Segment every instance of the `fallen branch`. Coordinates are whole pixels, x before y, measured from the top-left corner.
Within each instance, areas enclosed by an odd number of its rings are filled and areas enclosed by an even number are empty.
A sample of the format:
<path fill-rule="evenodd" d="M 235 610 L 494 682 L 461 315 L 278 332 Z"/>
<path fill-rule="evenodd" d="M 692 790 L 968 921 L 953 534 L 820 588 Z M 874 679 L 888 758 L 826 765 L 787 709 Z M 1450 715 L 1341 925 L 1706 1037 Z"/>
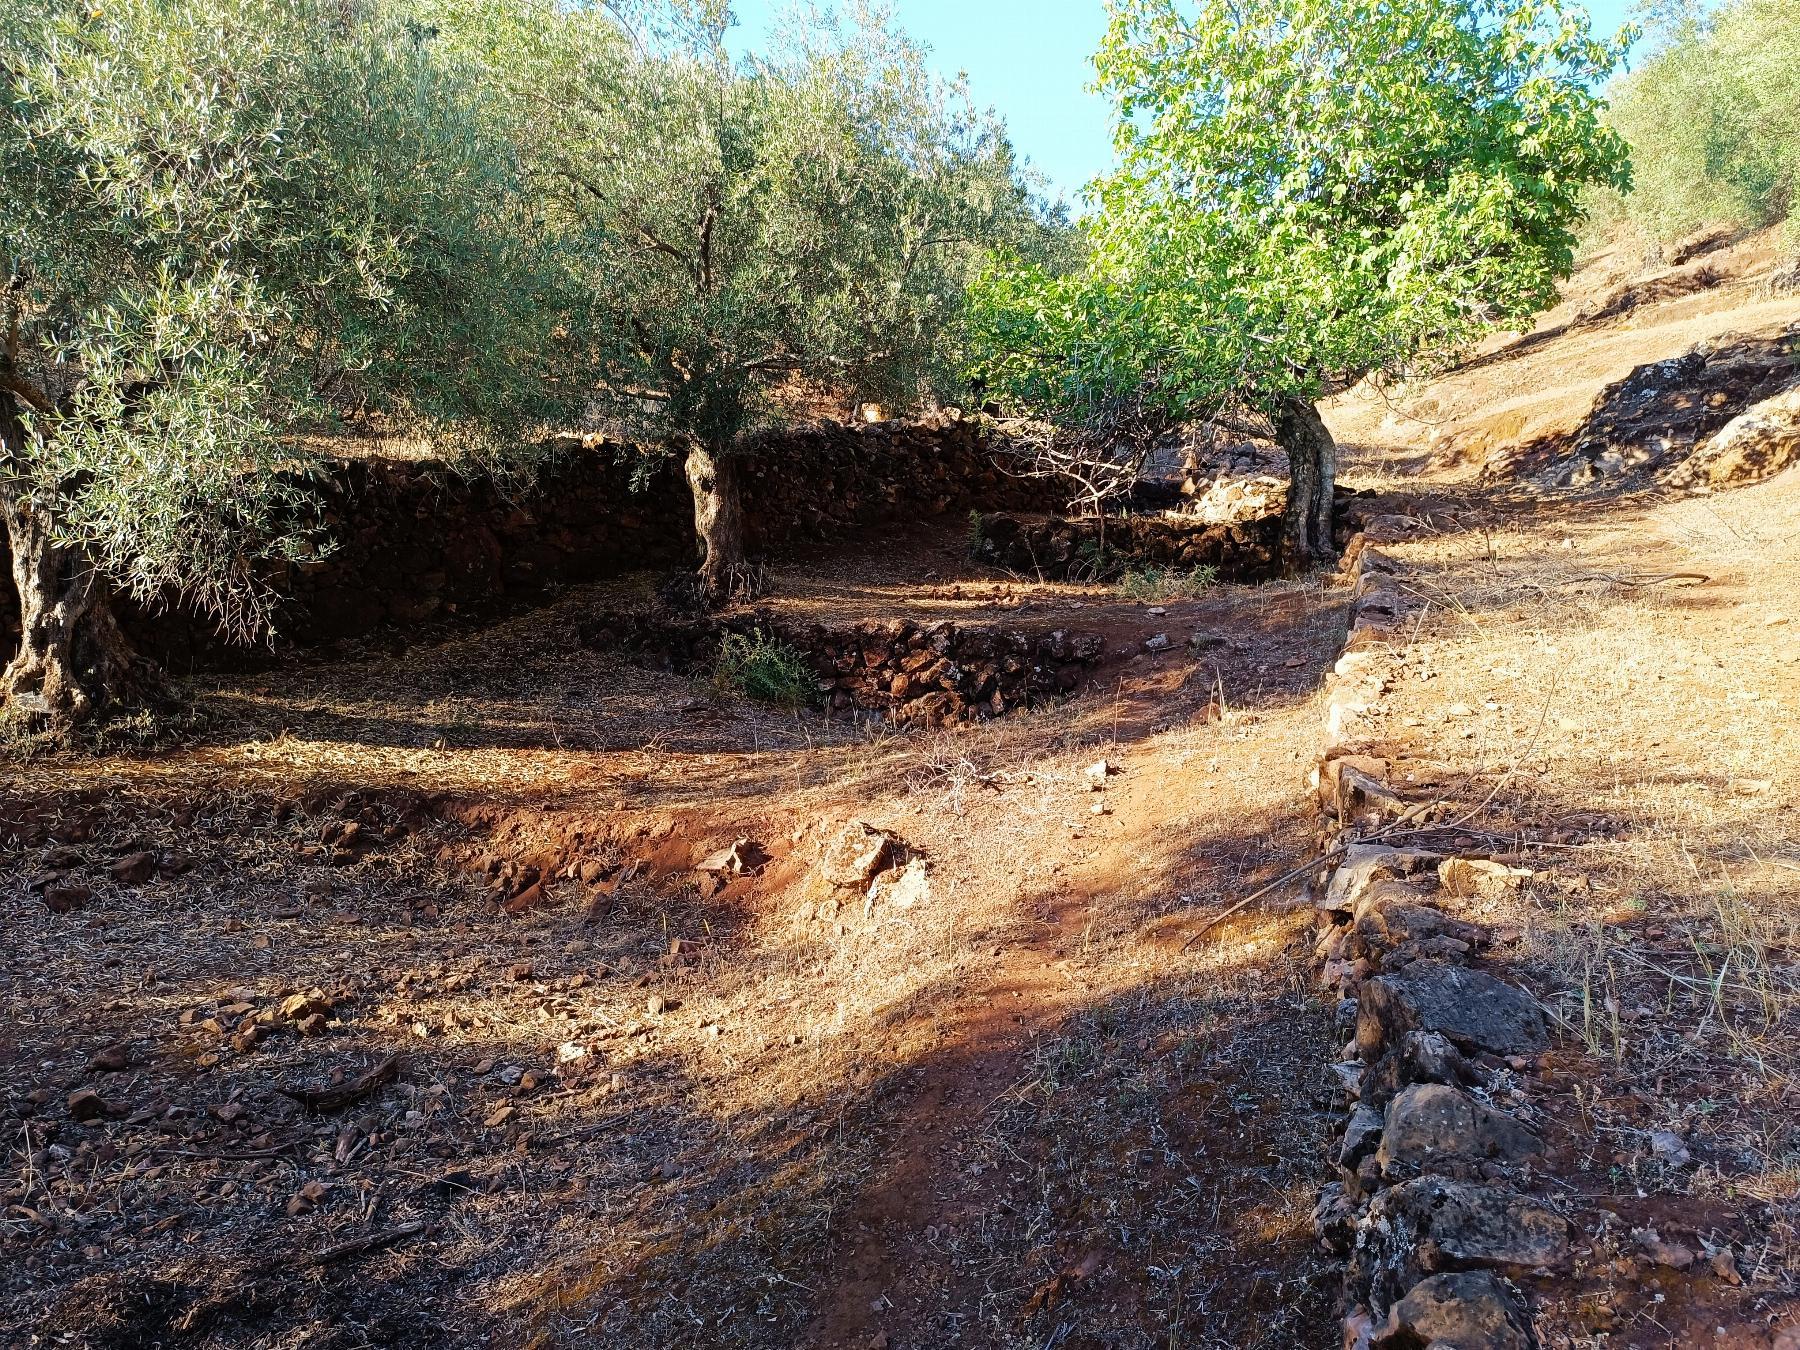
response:
<path fill-rule="evenodd" d="M 213 1151 L 172 1148 L 159 1148 L 158 1155 L 191 1158 L 213 1161 L 250 1161 L 274 1158 L 298 1148 L 307 1141 L 303 1139 L 294 1139 L 275 1146 L 262 1149 Z"/>
<path fill-rule="evenodd" d="M 1564 584 L 1570 585 L 1593 581 L 1599 581 L 1627 587 L 1643 587 L 1677 581 L 1689 581 L 1696 585 L 1710 583 L 1710 575 L 1690 572 L 1678 572 L 1653 576 L 1632 578 L 1599 573 L 1583 574 L 1569 579 Z"/>
<path fill-rule="evenodd" d="M 414 1221 L 371 1233 L 324 1248 L 307 1256 L 304 1263 L 313 1266 L 322 1266 L 350 1256 L 388 1246 L 395 1242 L 424 1232 L 428 1225 L 422 1221 Z"/>
<path fill-rule="evenodd" d="M 1346 851 L 1349 845 L 1341 844 L 1289 871 L 1216 916 L 1194 932 L 1184 943 L 1181 950 L 1186 951 L 1202 936 L 1223 921 L 1269 893 L 1313 870 Z"/>
<path fill-rule="evenodd" d="M 337 1110 L 354 1103 L 369 1095 L 378 1088 L 396 1079 L 399 1071 L 399 1057 L 391 1055 L 350 1083 L 323 1089 L 313 1089 L 278 1087 L 280 1093 L 298 1102 L 310 1112 L 323 1112 Z"/>

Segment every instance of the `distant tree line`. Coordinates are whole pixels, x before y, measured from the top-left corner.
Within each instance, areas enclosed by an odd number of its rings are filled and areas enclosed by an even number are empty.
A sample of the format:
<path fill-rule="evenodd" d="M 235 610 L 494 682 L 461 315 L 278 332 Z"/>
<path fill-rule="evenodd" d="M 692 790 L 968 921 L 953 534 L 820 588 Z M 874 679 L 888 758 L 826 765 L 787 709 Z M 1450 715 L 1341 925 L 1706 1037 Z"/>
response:
<path fill-rule="evenodd" d="M 1699 227 L 1724 223 L 1754 228 L 1794 218 L 1800 184 L 1800 5 L 1791 0 L 1727 0 L 1713 8 L 1682 0 L 1663 0 L 1648 11 L 1645 40 L 1648 57 L 1609 88 L 1608 123 L 1630 144 L 1635 168 L 1635 191 L 1598 193 L 1595 222 L 1602 230 L 1630 222 L 1655 239 L 1672 240 Z M 1800 246 L 1800 231 L 1790 225 L 1789 242 Z"/>

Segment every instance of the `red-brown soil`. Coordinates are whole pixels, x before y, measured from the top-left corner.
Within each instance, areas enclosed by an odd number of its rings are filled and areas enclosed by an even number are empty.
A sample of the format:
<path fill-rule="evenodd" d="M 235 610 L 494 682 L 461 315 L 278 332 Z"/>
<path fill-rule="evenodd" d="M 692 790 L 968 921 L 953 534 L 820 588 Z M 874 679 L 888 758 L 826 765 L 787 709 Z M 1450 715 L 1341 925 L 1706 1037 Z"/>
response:
<path fill-rule="evenodd" d="M 511 623 L 396 656 L 289 668 L 197 689 L 202 725 L 174 748 L 19 759 L 0 782 L 11 942 L 0 963 L 13 1015 L 0 1044 L 11 1136 L 0 1325 L 67 1344 L 223 1346 L 606 1343 L 642 1345 L 1328 1345 L 1335 1278 L 1307 1229 L 1328 1121 L 1328 1013 L 1307 992 L 1308 914 L 1291 890 L 1182 947 L 1200 921 L 1303 857 L 1311 841 L 1302 796 L 1321 672 L 1342 637 L 1338 597 L 1309 584 L 1220 589 L 1153 615 L 1102 588 L 1040 585 L 971 568 L 953 531 L 778 572 L 777 605 L 843 619 L 912 615 L 1081 623 L 1116 643 L 1097 684 L 1069 702 L 960 731 L 897 733 L 866 716 L 787 715 L 579 646 L 579 622 L 625 588 L 581 592 Z M 924 869 L 923 891 L 834 892 L 819 864 L 841 827 L 860 818 L 893 833 Z M 757 844 L 752 875 L 715 878 L 694 866 L 739 838 Z M 394 1072 L 341 1106 L 283 1094 L 346 1087 L 395 1056 Z M 1104 756 L 1117 770 L 1094 792 L 1085 768 Z"/>

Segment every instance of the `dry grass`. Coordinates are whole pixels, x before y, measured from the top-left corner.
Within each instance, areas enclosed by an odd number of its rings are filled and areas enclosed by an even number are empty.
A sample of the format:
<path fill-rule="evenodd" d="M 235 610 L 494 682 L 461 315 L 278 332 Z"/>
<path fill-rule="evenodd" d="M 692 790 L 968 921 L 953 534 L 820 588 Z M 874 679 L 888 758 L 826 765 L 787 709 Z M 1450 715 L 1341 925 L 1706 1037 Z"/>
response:
<path fill-rule="evenodd" d="M 1327 1122 L 1306 1083 L 1322 1063 L 1325 1013 L 1303 993 L 1304 915 L 1243 916 L 1184 954 L 1192 916 L 1287 867 L 1309 844 L 1300 791 L 1341 618 L 1316 588 L 1219 591 L 1155 619 L 1099 589 L 1016 596 L 1025 605 L 1073 606 L 1123 644 L 1175 624 L 1233 636 L 1205 653 L 1121 662 L 1083 699 L 966 731 L 902 735 L 875 721 L 780 712 L 581 650 L 564 638 L 598 594 L 400 656 L 291 668 L 204 688 L 205 736 L 161 752 L 18 760 L 1 786 L 13 939 L 0 964 L 14 997 L 0 1062 L 13 1112 L 0 1325 L 100 1346 L 164 1340 L 200 1346 L 415 1344 L 420 1325 L 455 1343 L 690 1345 L 901 1344 L 1326 1345 L 1331 1285 L 1304 1225 Z M 893 830 L 927 866 L 930 890 L 906 903 L 821 892 L 814 859 L 851 816 Z M 488 879 L 551 854 L 594 862 L 602 882 L 552 877 L 538 906 L 504 914 Z M 316 986 L 335 1004 L 323 1033 L 299 1037 L 281 1019 L 253 1050 L 230 1046 L 237 1024 Z M 343 1109 L 311 1115 L 279 1090 L 355 1075 L 396 1053 L 399 1079 Z M 690 864 L 743 836 L 775 855 L 759 875 L 714 891 Z M 84 909 L 52 916 L 30 884 L 55 864 L 94 893 Z M 138 884 L 111 880 L 114 859 L 146 848 L 173 866 Z M 65 1097 L 91 1084 L 119 1114 L 73 1122 Z M 882 575 L 870 595 L 888 611 L 907 606 L 904 575 Z M 313 1253 L 385 1233 L 384 1244 L 312 1267 Z M 1123 769 L 1095 794 L 1082 770 L 1102 754 Z M 125 1069 L 89 1067 L 94 1050 L 127 1045 Z M 307 1213 L 286 1212 L 308 1181 L 328 1187 Z M 790 603 L 831 605 L 790 577 Z M 915 574 L 921 608 L 944 602 Z M 367 846 L 337 844 L 352 818 Z"/>
<path fill-rule="evenodd" d="M 1404 673 L 1381 706 L 1377 737 L 1406 763 L 1420 790 L 1440 796 L 1456 838 L 1532 869 L 1518 890 L 1467 901 L 1579 1050 L 1547 1073 L 1535 1108 L 1593 1193 L 1709 1250 L 1735 1243 L 1758 1254 L 1744 1295 L 1779 1301 L 1800 1294 L 1800 931 L 1800 611 L 1790 582 L 1800 571 L 1800 477 L 1794 475 L 1715 498 L 1587 503 L 1581 515 L 1464 498 L 1442 483 L 1421 483 L 1445 529 L 1401 548 L 1421 611 Z M 1656 1149 L 1658 1131 L 1672 1132 L 1692 1157 L 1676 1161 Z M 1672 1307 L 1658 1315 L 1672 1329 L 1689 1313 Z M 1703 1302 L 1691 1318 L 1732 1320 Z"/>

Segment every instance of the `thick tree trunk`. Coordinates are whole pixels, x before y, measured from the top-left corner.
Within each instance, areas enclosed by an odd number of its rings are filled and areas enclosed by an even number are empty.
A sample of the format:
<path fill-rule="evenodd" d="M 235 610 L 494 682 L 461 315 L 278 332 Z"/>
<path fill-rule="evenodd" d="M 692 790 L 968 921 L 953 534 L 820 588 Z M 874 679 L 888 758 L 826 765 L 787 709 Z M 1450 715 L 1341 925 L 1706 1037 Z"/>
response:
<path fill-rule="evenodd" d="M 4 516 L 10 549 L 12 575 L 21 608 L 20 647 L 0 674 L 0 705 L 41 725 L 62 730 L 94 718 L 115 707 L 144 701 L 159 691 L 152 666 L 136 654 L 113 616 L 104 582 L 79 551 L 57 545 L 50 520 L 42 508 L 0 493 L 0 515 Z"/>
<path fill-rule="evenodd" d="M 1335 441 L 1313 402 L 1291 397 L 1281 402 L 1273 418 L 1276 438 L 1290 460 L 1290 487 L 1283 527 L 1283 544 L 1290 566 L 1302 571 L 1335 554 L 1333 526 L 1337 450 Z"/>
<path fill-rule="evenodd" d="M 690 449 L 686 461 L 686 474 L 694 502 L 695 528 L 704 553 L 699 572 L 700 587 L 706 603 L 718 605 L 752 590 L 752 577 L 746 561 L 742 503 L 735 461 L 728 455 L 696 443 Z"/>

